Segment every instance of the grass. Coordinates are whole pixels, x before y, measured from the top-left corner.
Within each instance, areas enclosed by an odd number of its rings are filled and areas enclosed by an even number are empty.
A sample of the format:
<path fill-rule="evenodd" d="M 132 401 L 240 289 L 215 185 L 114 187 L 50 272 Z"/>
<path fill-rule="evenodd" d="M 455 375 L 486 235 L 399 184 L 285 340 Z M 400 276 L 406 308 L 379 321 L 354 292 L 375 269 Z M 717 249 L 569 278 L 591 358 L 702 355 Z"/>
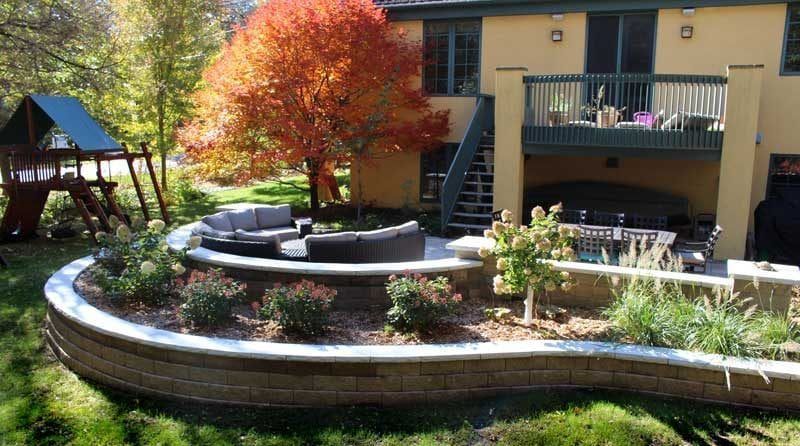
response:
<path fill-rule="evenodd" d="M 137 445 L 404 445 L 676 445 L 693 444 L 738 445 L 795 444 L 800 433 L 800 418 L 788 413 L 747 410 L 618 392 L 566 391 L 540 392 L 461 404 L 385 410 L 363 408 L 326 410 L 292 409 L 240 409 L 163 402 L 131 396 L 80 379 L 54 360 L 41 339 L 45 307 L 42 288 L 48 276 L 65 263 L 89 252 L 88 242 L 78 239 L 64 242 L 45 240 L 0 246 L 0 251 L 12 264 L 0 274 L 0 445 Z M 220 192 L 172 212 L 180 224 L 212 210 L 215 205 L 245 200 L 263 203 L 289 202 L 300 208 L 306 195 L 285 186 L 269 184 Z"/>

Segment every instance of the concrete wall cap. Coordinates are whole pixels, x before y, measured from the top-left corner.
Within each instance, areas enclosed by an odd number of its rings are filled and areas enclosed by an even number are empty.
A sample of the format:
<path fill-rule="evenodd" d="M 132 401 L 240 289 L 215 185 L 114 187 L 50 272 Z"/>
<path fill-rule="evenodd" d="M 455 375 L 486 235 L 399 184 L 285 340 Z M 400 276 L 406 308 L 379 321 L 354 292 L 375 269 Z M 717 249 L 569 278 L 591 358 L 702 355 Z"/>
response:
<path fill-rule="evenodd" d="M 131 323 L 100 310 L 86 302 L 74 289 L 74 282 L 78 275 L 95 261 L 90 257 L 83 257 L 65 266 L 50 277 L 45 286 L 45 295 L 52 309 L 72 321 L 93 331 L 139 344 L 174 350 L 231 357 L 282 360 L 376 363 L 444 361 L 475 359 L 531 357 L 538 356 L 602 357 L 715 370 L 727 370 L 737 373 L 800 381 L 800 363 L 739 358 L 654 347 L 604 342 L 541 340 L 447 344 L 407 345 L 323 345 L 246 341 L 182 334 Z"/>

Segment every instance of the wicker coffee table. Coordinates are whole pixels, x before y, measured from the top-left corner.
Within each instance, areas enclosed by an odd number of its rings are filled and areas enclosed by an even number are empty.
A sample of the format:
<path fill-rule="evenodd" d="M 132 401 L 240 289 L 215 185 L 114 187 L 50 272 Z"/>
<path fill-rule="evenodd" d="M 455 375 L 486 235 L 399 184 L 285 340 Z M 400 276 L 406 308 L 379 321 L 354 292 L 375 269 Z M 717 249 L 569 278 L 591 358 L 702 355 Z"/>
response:
<path fill-rule="evenodd" d="M 307 260 L 308 255 L 307 254 L 305 246 L 305 241 L 301 239 L 296 239 L 283 242 L 281 244 L 282 257 L 289 260 Z"/>

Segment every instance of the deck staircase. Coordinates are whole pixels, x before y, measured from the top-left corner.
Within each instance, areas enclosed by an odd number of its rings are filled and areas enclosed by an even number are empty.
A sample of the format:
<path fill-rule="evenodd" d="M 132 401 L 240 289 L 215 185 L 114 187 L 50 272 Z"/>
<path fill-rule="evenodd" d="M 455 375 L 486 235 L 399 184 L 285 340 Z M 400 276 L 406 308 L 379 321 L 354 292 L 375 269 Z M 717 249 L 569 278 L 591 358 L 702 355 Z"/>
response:
<path fill-rule="evenodd" d="M 451 235 L 480 233 L 492 224 L 494 172 L 494 102 L 492 96 L 479 96 L 471 119 L 444 181 L 441 194 L 442 214 L 441 226 L 444 234 Z"/>
<path fill-rule="evenodd" d="M 491 226 L 492 220 L 494 169 L 494 135 L 487 132 L 482 137 L 477 151 L 466 174 L 463 184 L 447 227 L 450 232 L 470 234 L 479 233 Z"/>

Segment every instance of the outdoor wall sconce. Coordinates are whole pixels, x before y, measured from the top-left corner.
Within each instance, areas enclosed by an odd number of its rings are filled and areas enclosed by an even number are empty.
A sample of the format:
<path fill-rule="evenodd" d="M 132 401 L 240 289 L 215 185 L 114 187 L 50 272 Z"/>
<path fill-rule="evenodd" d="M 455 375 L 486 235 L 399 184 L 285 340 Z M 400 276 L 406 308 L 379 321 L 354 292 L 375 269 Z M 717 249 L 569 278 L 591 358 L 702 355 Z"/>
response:
<path fill-rule="evenodd" d="M 551 33 L 551 38 L 553 42 L 561 42 L 563 39 L 563 31 L 561 30 L 553 30 Z"/>
<path fill-rule="evenodd" d="M 686 17 L 692 17 L 695 15 L 696 11 L 697 10 L 693 7 L 687 7 L 682 9 L 682 15 Z"/>
<path fill-rule="evenodd" d="M 681 37 L 685 39 L 689 39 L 693 37 L 693 27 L 691 26 L 682 26 L 681 29 Z"/>
<path fill-rule="evenodd" d="M 558 22 L 563 20 L 564 18 L 564 14 L 560 13 L 555 13 L 551 15 L 552 20 Z"/>

